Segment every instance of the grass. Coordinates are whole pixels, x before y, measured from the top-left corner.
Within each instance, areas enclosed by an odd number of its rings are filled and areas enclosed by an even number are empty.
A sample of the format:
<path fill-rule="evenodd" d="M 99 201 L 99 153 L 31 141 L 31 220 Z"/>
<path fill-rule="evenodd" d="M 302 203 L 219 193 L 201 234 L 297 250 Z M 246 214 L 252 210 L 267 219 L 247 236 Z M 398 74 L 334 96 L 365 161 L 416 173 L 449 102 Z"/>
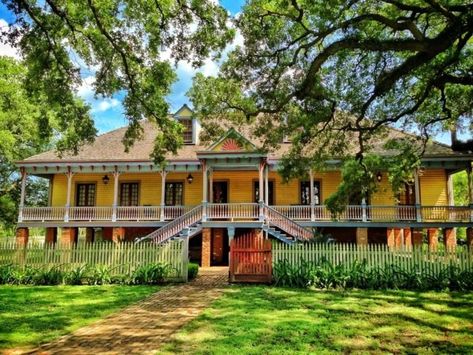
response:
<path fill-rule="evenodd" d="M 129 304 L 137 301 L 158 290 L 158 287 L 143 286 L 12 286 L 0 286 L 0 348 L 25 347 L 37 346 L 41 343 L 47 342 L 103 317 Z"/>
<path fill-rule="evenodd" d="M 162 350 L 163 353 L 226 354 L 235 352 L 248 354 L 313 353 L 321 354 L 338 352 L 351 353 L 473 353 L 473 294 L 393 291 L 327 291 L 299 290 L 257 286 L 238 286 L 231 289 L 201 315 L 178 332 Z"/>

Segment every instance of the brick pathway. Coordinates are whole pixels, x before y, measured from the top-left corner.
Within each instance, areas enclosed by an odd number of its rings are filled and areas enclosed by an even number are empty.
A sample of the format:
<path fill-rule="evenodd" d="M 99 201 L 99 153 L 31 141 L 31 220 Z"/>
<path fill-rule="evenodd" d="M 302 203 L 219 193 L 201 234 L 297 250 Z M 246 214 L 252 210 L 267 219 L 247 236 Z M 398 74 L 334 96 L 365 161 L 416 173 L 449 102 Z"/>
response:
<path fill-rule="evenodd" d="M 195 280 L 186 284 L 169 287 L 158 292 L 144 300 L 88 326 L 82 328 L 51 343 L 44 345 L 30 353 L 43 354 L 154 354 L 161 344 L 185 324 L 197 316 L 214 300 L 220 296 L 228 282 L 228 268 L 209 268 L 199 270 L 199 277 Z"/>

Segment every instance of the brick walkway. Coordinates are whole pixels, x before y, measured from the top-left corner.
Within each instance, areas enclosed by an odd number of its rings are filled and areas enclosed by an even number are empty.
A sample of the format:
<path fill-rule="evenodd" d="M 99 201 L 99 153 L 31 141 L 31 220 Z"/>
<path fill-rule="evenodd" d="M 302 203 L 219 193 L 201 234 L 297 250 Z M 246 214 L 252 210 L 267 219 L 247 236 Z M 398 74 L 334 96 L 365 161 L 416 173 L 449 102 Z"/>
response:
<path fill-rule="evenodd" d="M 228 282 L 228 268 L 210 268 L 199 270 L 199 277 L 195 280 L 186 284 L 169 287 L 158 292 L 144 300 L 88 326 L 82 328 L 49 344 L 44 345 L 30 353 L 51 354 L 154 354 L 161 344 L 169 338 L 173 333 L 198 315 L 214 300 L 220 296 Z"/>

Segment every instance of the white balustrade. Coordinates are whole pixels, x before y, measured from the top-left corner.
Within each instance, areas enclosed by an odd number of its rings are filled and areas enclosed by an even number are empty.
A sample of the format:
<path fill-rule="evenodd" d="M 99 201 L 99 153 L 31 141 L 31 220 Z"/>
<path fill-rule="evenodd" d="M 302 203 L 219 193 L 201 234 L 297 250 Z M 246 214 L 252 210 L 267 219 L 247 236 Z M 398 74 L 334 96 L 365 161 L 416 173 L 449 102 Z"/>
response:
<path fill-rule="evenodd" d="M 207 203 L 207 219 L 251 219 L 251 220 L 259 218 L 259 205 L 256 203 Z"/>
<path fill-rule="evenodd" d="M 358 222 L 363 220 L 363 213 L 365 210 L 366 222 L 412 222 L 417 221 L 417 207 L 412 205 L 400 206 L 384 206 L 368 205 L 364 208 L 360 205 L 348 205 L 341 214 L 333 214 L 323 205 L 313 206 L 314 221 L 353 221 Z M 116 221 L 159 221 L 163 208 L 165 221 L 173 221 L 190 212 L 195 206 L 131 206 L 118 206 L 117 211 Z M 257 220 L 259 216 L 259 207 L 257 203 L 207 203 L 207 218 L 211 220 Z M 422 222 L 471 222 L 472 210 L 469 206 L 421 206 L 419 209 Z M 63 221 L 67 209 L 63 207 L 24 207 L 22 211 L 22 223 L 29 222 L 38 222 Z M 69 211 L 69 221 L 112 221 L 112 206 L 96 207 L 82 207 L 70 206 Z M 296 221 L 311 221 L 311 205 L 279 205 L 270 207 L 286 218 Z"/>

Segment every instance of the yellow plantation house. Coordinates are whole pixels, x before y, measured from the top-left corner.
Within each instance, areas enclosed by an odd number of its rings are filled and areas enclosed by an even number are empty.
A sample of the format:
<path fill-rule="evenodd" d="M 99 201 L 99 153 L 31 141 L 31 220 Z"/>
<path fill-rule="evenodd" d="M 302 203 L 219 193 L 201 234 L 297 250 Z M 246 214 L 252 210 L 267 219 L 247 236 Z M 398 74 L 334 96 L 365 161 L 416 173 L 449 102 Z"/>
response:
<path fill-rule="evenodd" d="M 18 242 L 27 243 L 29 227 L 46 227 L 46 243 L 64 242 L 77 243 L 79 228 L 85 228 L 85 241 L 109 240 L 116 242 L 127 240 L 164 242 L 173 238 L 189 238 L 190 257 L 205 266 L 227 264 L 230 240 L 239 235 L 253 233 L 290 243 L 312 239 L 314 227 L 331 236 L 335 241 L 360 244 L 381 243 L 394 247 L 421 245 L 425 234 L 431 248 L 436 248 L 441 228 L 447 247 L 456 246 L 455 227 L 468 227 L 468 242 L 473 242 L 472 206 L 453 206 L 452 173 L 467 169 L 470 182 L 473 156 L 454 152 L 447 146 L 437 143 L 430 144 L 422 161 L 422 168 L 415 172 L 414 182 L 399 196 L 394 196 L 385 173 L 380 171 L 377 176 L 381 189 L 367 201 L 353 201 L 340 216 L 333 216 L 324 205 L 324 200 L 335 192 L 341 180 L 341 174 L 334 159 L 332 169 L 325 172 L 307 171 L 306 175 L 285 184 L 278 172 L 278 162 L 291 143 L 285 142 L 277 152 L 263 153 L 252 139 L 232 128 L 211 145 L 202 145 L 199 140 L 200 125 L 189 108 L 185 104 L 173 117 L 185 126 L 184 139 L 185 143 L 176 156 L 169 156 L 167 167 L 163 170 L 153 164 L 149 157 L 153 147 L 155 128 L 150 122 L 144 122 L 144 137 L 125 154 L 121 140 L 126 129 L 122 128 L 99 136 L 94 143 L 84 147 L 78 155 L 58 158 L 52 150 L 18 162 L 23 175 L 22 192 L 17 234 Z M 50 182 L 49 207 L 25 207 L 25 186 L 27 174 L 48 178 Z M 393 130 L 391 134 L 402 134 Z"/>

